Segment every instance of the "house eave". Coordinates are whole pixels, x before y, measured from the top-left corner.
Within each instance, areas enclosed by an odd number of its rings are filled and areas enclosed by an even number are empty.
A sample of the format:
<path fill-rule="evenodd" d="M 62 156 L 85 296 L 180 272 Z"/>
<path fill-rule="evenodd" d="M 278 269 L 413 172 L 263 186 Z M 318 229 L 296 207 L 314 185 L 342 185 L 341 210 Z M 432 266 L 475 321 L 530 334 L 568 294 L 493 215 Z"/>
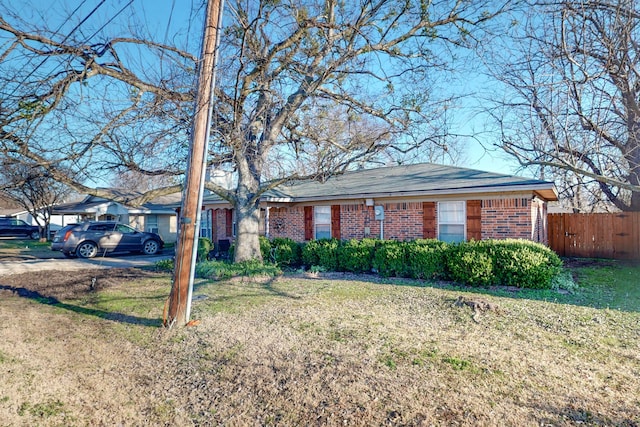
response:
<path fill-rule="evenodd" d="M 545 184 L 531 185 L 521 186 L 516 185 L 496 187 L 469 188 L 447 189 L 405 192 L 401 191 L 387 192 L 377 192 L 304 197 L 265 197 L 262 202 L 273 203 L 289 203 L 318 202 L 336 200 L 371 199 L 428 198 L 451 196 L 458 196 L 467 195 L 472 196 L 480 194 L 491 196 L 499 195 L 507 193 L 531 193 L 546 201 L 554 201 L 558 200 L 558 194 L 555 188 Z"/>

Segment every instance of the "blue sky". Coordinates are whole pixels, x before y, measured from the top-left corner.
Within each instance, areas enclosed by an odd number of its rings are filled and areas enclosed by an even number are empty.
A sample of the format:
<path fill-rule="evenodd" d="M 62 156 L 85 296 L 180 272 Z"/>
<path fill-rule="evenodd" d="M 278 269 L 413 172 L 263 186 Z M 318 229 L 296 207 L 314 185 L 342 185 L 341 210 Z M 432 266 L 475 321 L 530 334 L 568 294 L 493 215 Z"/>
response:
<path fill-rule="evenodd" d="M 127 0 L 107 0 L 85 21 L 74 35 L 78 40 L 92 36 L 98 41 L 103 26 L 108 22 L 106 31 L 110 34 L 124 23 L 126 17 L 134 13 L 135 19 L 146 23 L 146 28 L 136 29 L 161 41 L 176 35 L 176 29 L 183 30 L 177 33 L 181 43 L 187 43 L 192 47 L 191 52 L 197 52 L 201 33 L 201 24 L 188 25 L 192 4 L 202 4 L 205 0 L 135 0 L 132 4 Z M 462 162 L 459 166 L 499 173 L 510 174 L 516 173 L 517 163 L 508 159 L 500 150 L 487 151 L 481 146 L 493 147 L 492 135 L 484 132 L 485 122 L 482 115 L 477 114 L 479 101 L 470 96 L 459 99 L 450 116 L 450 132 L 454 134 L 473 134 L 475 138 L 464 138 L 466 162 Z M 15 0 L 5 0 L 3 3 L 19 13 L 25 21 L 37 25 L 37 21 L 47 21 L 51 29 L 59 28 L 60 34 L 66 34 L 101 3 L 97 0 L 52 0 L 38 0 L 27 3 Z M 471 72 L 462 66 L 460 71 L 446 87 L 451 95 L 465 95 L 475 93 L 485 93 L 492 86 L 478 73 Z M 63 22 L 74 11 L 74 19 Z M 523 176 L 527 172 L 517 172 Z M 474 61 L 470 55 L 468 61 Z"/>

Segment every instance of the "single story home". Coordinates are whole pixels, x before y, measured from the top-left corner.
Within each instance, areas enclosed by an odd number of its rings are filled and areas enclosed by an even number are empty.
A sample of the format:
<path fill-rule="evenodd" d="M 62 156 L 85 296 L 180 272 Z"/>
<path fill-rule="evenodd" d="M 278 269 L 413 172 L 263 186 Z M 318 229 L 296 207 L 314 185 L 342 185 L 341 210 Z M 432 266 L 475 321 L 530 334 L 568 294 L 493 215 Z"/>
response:
<path fill-rule="evenodd" d="M 52 223 L 59 225 L 65 225 L 90 220 L 116 220 L 130 225 L 138 230 L 158 233 L 166 243 L 175 243 L 177 236 L 177 218 L 174 205 L 180 202 L 181 194 L 175 194 L 157 198 L 138 207 L 132 207 L 125 204 L 99 197 L 89 195 L 80 201 L 55 205 L 53 209 Z M 130 192 L 121 191 L 121 196 L 132 198 L 138 195 Z"/>
<path fill-rule="evenodd" d="M 547 203 L 558 199 L 558 193 L 552 182 L 450 166 L 422 163 L 353 171 L 328 178 L 325 182 L 309 181 L 280 186 L 264 194 L 261 199 L 261 233 L 269 238 L 284 237 L 301 242 L 319 238 L 360 239 L 367 237 L 401 240 L 411 240 L 421 238 L 436 238 L 450 243 L 468 240 L 518 238 L 547 244 Z M 204 197 L 200 236 L 211 238 L 214 242 L 235 239 L 235 214 L 229 203 L 215 195 Z"/>

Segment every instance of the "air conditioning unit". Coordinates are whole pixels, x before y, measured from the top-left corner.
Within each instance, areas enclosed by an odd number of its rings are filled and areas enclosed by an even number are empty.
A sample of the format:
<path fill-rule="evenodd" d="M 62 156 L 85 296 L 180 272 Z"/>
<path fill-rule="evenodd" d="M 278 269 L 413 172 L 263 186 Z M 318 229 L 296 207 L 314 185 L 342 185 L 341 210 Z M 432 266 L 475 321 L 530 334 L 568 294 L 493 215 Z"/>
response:
<path fill-rule="evenodd" d="M 158 234 L 159 232 L 159 231 L 158 227 L 150 227 L 148 230 L 148 232 L 154 233 Z"/>

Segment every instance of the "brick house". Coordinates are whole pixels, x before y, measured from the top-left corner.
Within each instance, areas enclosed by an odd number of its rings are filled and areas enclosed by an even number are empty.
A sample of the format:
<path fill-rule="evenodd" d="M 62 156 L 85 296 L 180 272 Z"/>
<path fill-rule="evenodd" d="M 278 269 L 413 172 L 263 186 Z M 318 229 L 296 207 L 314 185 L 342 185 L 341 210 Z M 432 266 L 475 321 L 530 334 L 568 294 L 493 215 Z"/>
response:
<path fill-rule="evenodd" d="M 369 237 L 400 240 L 411 240 L 419 238 L 433 238 L 453 242 L 475 239 L 489 239 L 520 238 L 547 244 L 547 203 L 558 199 L 557 190 L 552 182 L 499 174 L 457 167 L 423 163 L 354 171 L 328 178 L 326 182 L 308 181 L 278 187 L 264 194 L 261 200 L 261 233 L 269 238 L 286 237 L 301 242 L 317 238 L 333 237 L 345 240 Z M 233 240 L 235 230 L 234 213 L 229 203 L 213 195 L 204 198 L 201 235 L 215 240 Z"/>

